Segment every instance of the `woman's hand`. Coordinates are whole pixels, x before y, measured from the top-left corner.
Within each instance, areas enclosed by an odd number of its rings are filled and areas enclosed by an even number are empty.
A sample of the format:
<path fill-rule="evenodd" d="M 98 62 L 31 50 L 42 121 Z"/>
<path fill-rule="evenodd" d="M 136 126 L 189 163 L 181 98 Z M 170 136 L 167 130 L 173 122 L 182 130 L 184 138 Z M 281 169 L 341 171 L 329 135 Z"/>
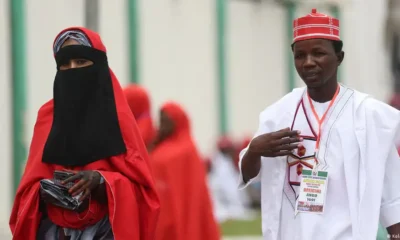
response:
<path fill-rule="evenodd" d="M 83 171 L 75 172 L 75 174 L 61 182 L 62 184 L 66 184 L 70 182 L 74 182 L 78 180 L 80 180 L 74 184 L 74 186 L 69 189 L 69 193 L 73 196 L 80 195 L 78 194 L 83 193 L 79 200 L 82 201 L 89 197 L 93 190 L 95 190 L 100 184 L 101 178 L 101 174 L 96 171 L 93 171 L 89 170 L 87 171 Z"/>
<path fill-rule="evenodd" d="M 39 191 L 40 196 L 40 200 L 44 203 L 49 204 L 51 204 L 57 201 L 56 199 L 49 194 L 44 190 L 41 187 Z"/>

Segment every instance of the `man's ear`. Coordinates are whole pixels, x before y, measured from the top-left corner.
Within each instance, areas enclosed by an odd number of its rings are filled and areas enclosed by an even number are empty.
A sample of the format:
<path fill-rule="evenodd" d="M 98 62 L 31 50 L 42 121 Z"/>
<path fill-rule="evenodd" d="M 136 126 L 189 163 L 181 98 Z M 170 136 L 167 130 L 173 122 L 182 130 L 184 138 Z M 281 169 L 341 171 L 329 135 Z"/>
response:
<path fill-rule="evenodd" d="M 345 52 L 343 51 L 340 52 L 336 54 L 338 63 L 338 66 L 340 66 L 343 61 L 345 56 Z"/>

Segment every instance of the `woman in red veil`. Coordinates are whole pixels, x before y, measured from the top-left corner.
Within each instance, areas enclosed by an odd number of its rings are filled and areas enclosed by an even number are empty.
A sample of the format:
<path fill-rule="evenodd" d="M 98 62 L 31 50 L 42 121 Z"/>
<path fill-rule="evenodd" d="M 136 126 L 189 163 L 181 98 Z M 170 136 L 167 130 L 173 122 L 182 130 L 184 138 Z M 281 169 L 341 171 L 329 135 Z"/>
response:
<path fill-rule="evenodd" d="M 161 109 L 159 131 L 156 145 L 154 150 L 150 155 L 159 196 L 160 196 L 161 210 L 159 222 L 156 233 L 156 240 L 216 240 L 220 239 L 218 226 L 213 215 L 212 205 L 206 181 L 206 170 L 191 136 L 189 119 L 183 109 L 176 103 L 170 102 L 163 105 Z"/>
<path fill-rule="evenodd" d="M 86 239 L 153 240 L 159 211 L 159 204 L 148 161 L 148 156 L 135 121 L 118 81 L 108 66 L 106 50 L 98 34 L 85 28 L 73 27 L 64 30 L 58 34 L 54 42 L 53 49 L 57 65 L 57 72 L 54 83 L 53 99 L 43 105 L 39 110 L 29 153 L 27 164 L 16 195 L 10 219 L 10 226 L 14 240 L 55 239 L 81 240 Z M 77 212 L 53 205 L 54 199 L 45 194 L 39 182 L 44 179 L 52 179 L 55 170 L 66 171 L 72 174 L 63 184 L 70 182 L 75 185 L 68 191 L 74 196 L 80 194 L 80 200 L 89 202 L 87 207 Z"/>
<path fill-rule="evenodd" d="M 136 84 L 131 84 L 124 89 L 125 95 L 131 110 L 135 118 L 142 137 L 144 142 L 148 148 L 154 140 L 156 133 L 151 116 L 151 104 L 149 96 L 146 89 Z"/>

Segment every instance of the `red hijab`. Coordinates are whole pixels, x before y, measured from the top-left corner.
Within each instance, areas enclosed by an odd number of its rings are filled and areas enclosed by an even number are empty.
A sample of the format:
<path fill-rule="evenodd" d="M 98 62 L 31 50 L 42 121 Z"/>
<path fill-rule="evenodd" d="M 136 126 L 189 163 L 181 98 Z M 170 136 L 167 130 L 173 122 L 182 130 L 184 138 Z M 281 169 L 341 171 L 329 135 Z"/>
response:
<path fill-rule="evenodd" d="M 84 166 L 69 168 L 73 170 L 97 170 L 105 180 L 108 201 L 107 205 L 102 205 L 93 199 L 90 199 L 90 205 L 88 210 L 80 214 L 50 205 L 47 206 L 48 216 L 54 224 L 62 227 L 78 229 L 83 229 L 108 215 L 115 240 L 154 240 L 154 233 L 157 221 L 159 209 L 159 201 L 155 189 L 149 165 L 147 152 L 142 140 L 134 118 L 124 96 L 123 92 L 117 79 L 110 68 L 111 78 L 120 129 L 127 152 L 106 159 L 98 160 Z M 39 180 L 47 178 L 52 178 L 54 170 L 61 170 L 65 168 L 55 164 L 50 164 L 42 162 L 43 149 L 52 126 L 54 101 L 50 100 L 40 108 L 35 126 L 27 163 L 21 182 L 17 191 L 10 219 L 10 226 L 14 240 L 35 240 L 37 231 L 43 214 L 39 211 Z M 106 53 L 106 49 L 97 33 L 81 27 L 74 27 L 63 30 L 60 34 L 70 30 L 77 30 L 83 32 L 91 42 L 93 48 Z"/>
<path fill-rule="evenodd" d="M 151 116 L 150 101 L 147 91 L 141 86 L 134 84 L 132 84 L 124 89 L 125 96 L 128 102 L 130 108 L 135 118 L 143 139 L 146 145 L 149 145 L 153 141 L 156 134 L 156 131 L 153 124 Z"/>
<path fill-rule="evenodd" d="M 159 222 L 156 233 L 156 240 L 166 239 L 183 240 L 215 240 L 220 239 L 218 226 L 213 215 L 212 206 L 206 182 L 206 174 L 203 162 L 191 137 L 189 119 L 187 115 L 181 107 L 175 103 L 170 102 L 163 105 L 161 109 L 174 123 L 175 128 L 174 133 L 162 141 L 151 154 L 151 161 L 154 171 L 155 178 L 161 205 L 161 210 Z"/>

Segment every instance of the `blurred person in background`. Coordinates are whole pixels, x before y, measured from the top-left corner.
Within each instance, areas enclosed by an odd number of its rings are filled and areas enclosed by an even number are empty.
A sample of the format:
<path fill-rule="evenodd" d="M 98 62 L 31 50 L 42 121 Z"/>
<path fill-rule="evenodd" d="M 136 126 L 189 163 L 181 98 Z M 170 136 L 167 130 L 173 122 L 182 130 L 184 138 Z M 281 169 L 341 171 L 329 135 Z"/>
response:
<path fill-rule="evenodd" d="M 161 211 L 155 239 L 176 240 L 216 240 L 220 239 L 219 228 L 213 216 L 213 211 L 209 192 L 206 181 L 206 170 L 192 137 L 190 123 L 188 116 L 179 104 L 172 102 L 167 102 L 161 107 L 160 114 L 160 121 L 158 133 L 155 144 L 155 147 L 150 156 L 155 180 L 161 204 Z"/>
<path fill-rule="evenodd" d="M 390 61 L 391 69 L 394 85 L 394 92 L 399 93 L 400 91 L 400 1 L 396 0 L 387 0 L 387 7 L 388 7 L 387 11 L 386 34 L 386 42 L 388 49 L 389 54 L 390 52 Z"/>
<path fill-rule="evenodd" d="M 322 239 L 331 240 L 354 239 L 376 239 L 379 221 L 394 238 L 400 234 L 400 173 L 400 160 L 395 145 L 394 140 L 400 126 L 400 113 L 393 108 L 365 94 L 338 84 L 337 71 L 344 58 L 343 44 L 339 36 L 339 20 L 321 13 L 313 9 L 311 13 L 294 21 L 293 28 L 294 37 L 292 46 L 295 66 L 298 73 L 307 86 L 295 89 L 262 112 L 259 119 L 259 128 L 249 146 L 241 152 L 240 166 L 242 186 L 246 186 L 257 179 L 261 180 L 263 213 L 262 220 L 264 239 Z"/>
<path fill-rule="evenodd" d="M 109 240 L 114 239 L 153 240 L 159 211 L 159 202 L 149 166 L 147 152 L 118 80 L 108 66 L 106 49 L 97 33 L 84 28 L 75 27 L 64 30 L 57 35 L 53 47 L 57 68 L 54 84 L 53 99 L 43 105 L 39 110 L 26 167 L 16 195 L 10 219 L 10 226 L 14 240 L 49 240 L 60 239 L 79 240 L 100 239 Z M 73 197 L 82 194 L 79 201 L 88 201 L 87 207 L 78 211 L 73 211 L 54 205 L 57 200 L 40 187 L 40 179 L 52 179 L 55 170 L 70 172 L 72 176 L 64 180 L 61 184 L 74 183 L 69 192 Z"/>
<path fill-rule="evenodd" d="M 148 149 L 152 147 L 152 143 L 153 143 L 156 135 L 156 131 L 152 120 L 151 113 L 151 102 L 147 90 L 143 87 L 136 84 L 130 84 L 124 89 L 124 93 L 128 102 L 130 108 L 135 118 L 142 137 L 145 144 Z"/>
<path fill-rule="evenodd" d="M 249 209 L 250 201 L 248 194 L 247 196 L 247 191 L 240 191 L 237 187 L 238 172 L 234 164 L 234 160 L 236 153 L 235 143 L 227 136 L 221 136 L 217 142 L 217 149 L 211 161 L 212 169 L 209 175 L 209 185 L 214 205 L 214 214 L 216 218 L 220 223 L 229 220 L 252 220 L 256 215 Z"/>

